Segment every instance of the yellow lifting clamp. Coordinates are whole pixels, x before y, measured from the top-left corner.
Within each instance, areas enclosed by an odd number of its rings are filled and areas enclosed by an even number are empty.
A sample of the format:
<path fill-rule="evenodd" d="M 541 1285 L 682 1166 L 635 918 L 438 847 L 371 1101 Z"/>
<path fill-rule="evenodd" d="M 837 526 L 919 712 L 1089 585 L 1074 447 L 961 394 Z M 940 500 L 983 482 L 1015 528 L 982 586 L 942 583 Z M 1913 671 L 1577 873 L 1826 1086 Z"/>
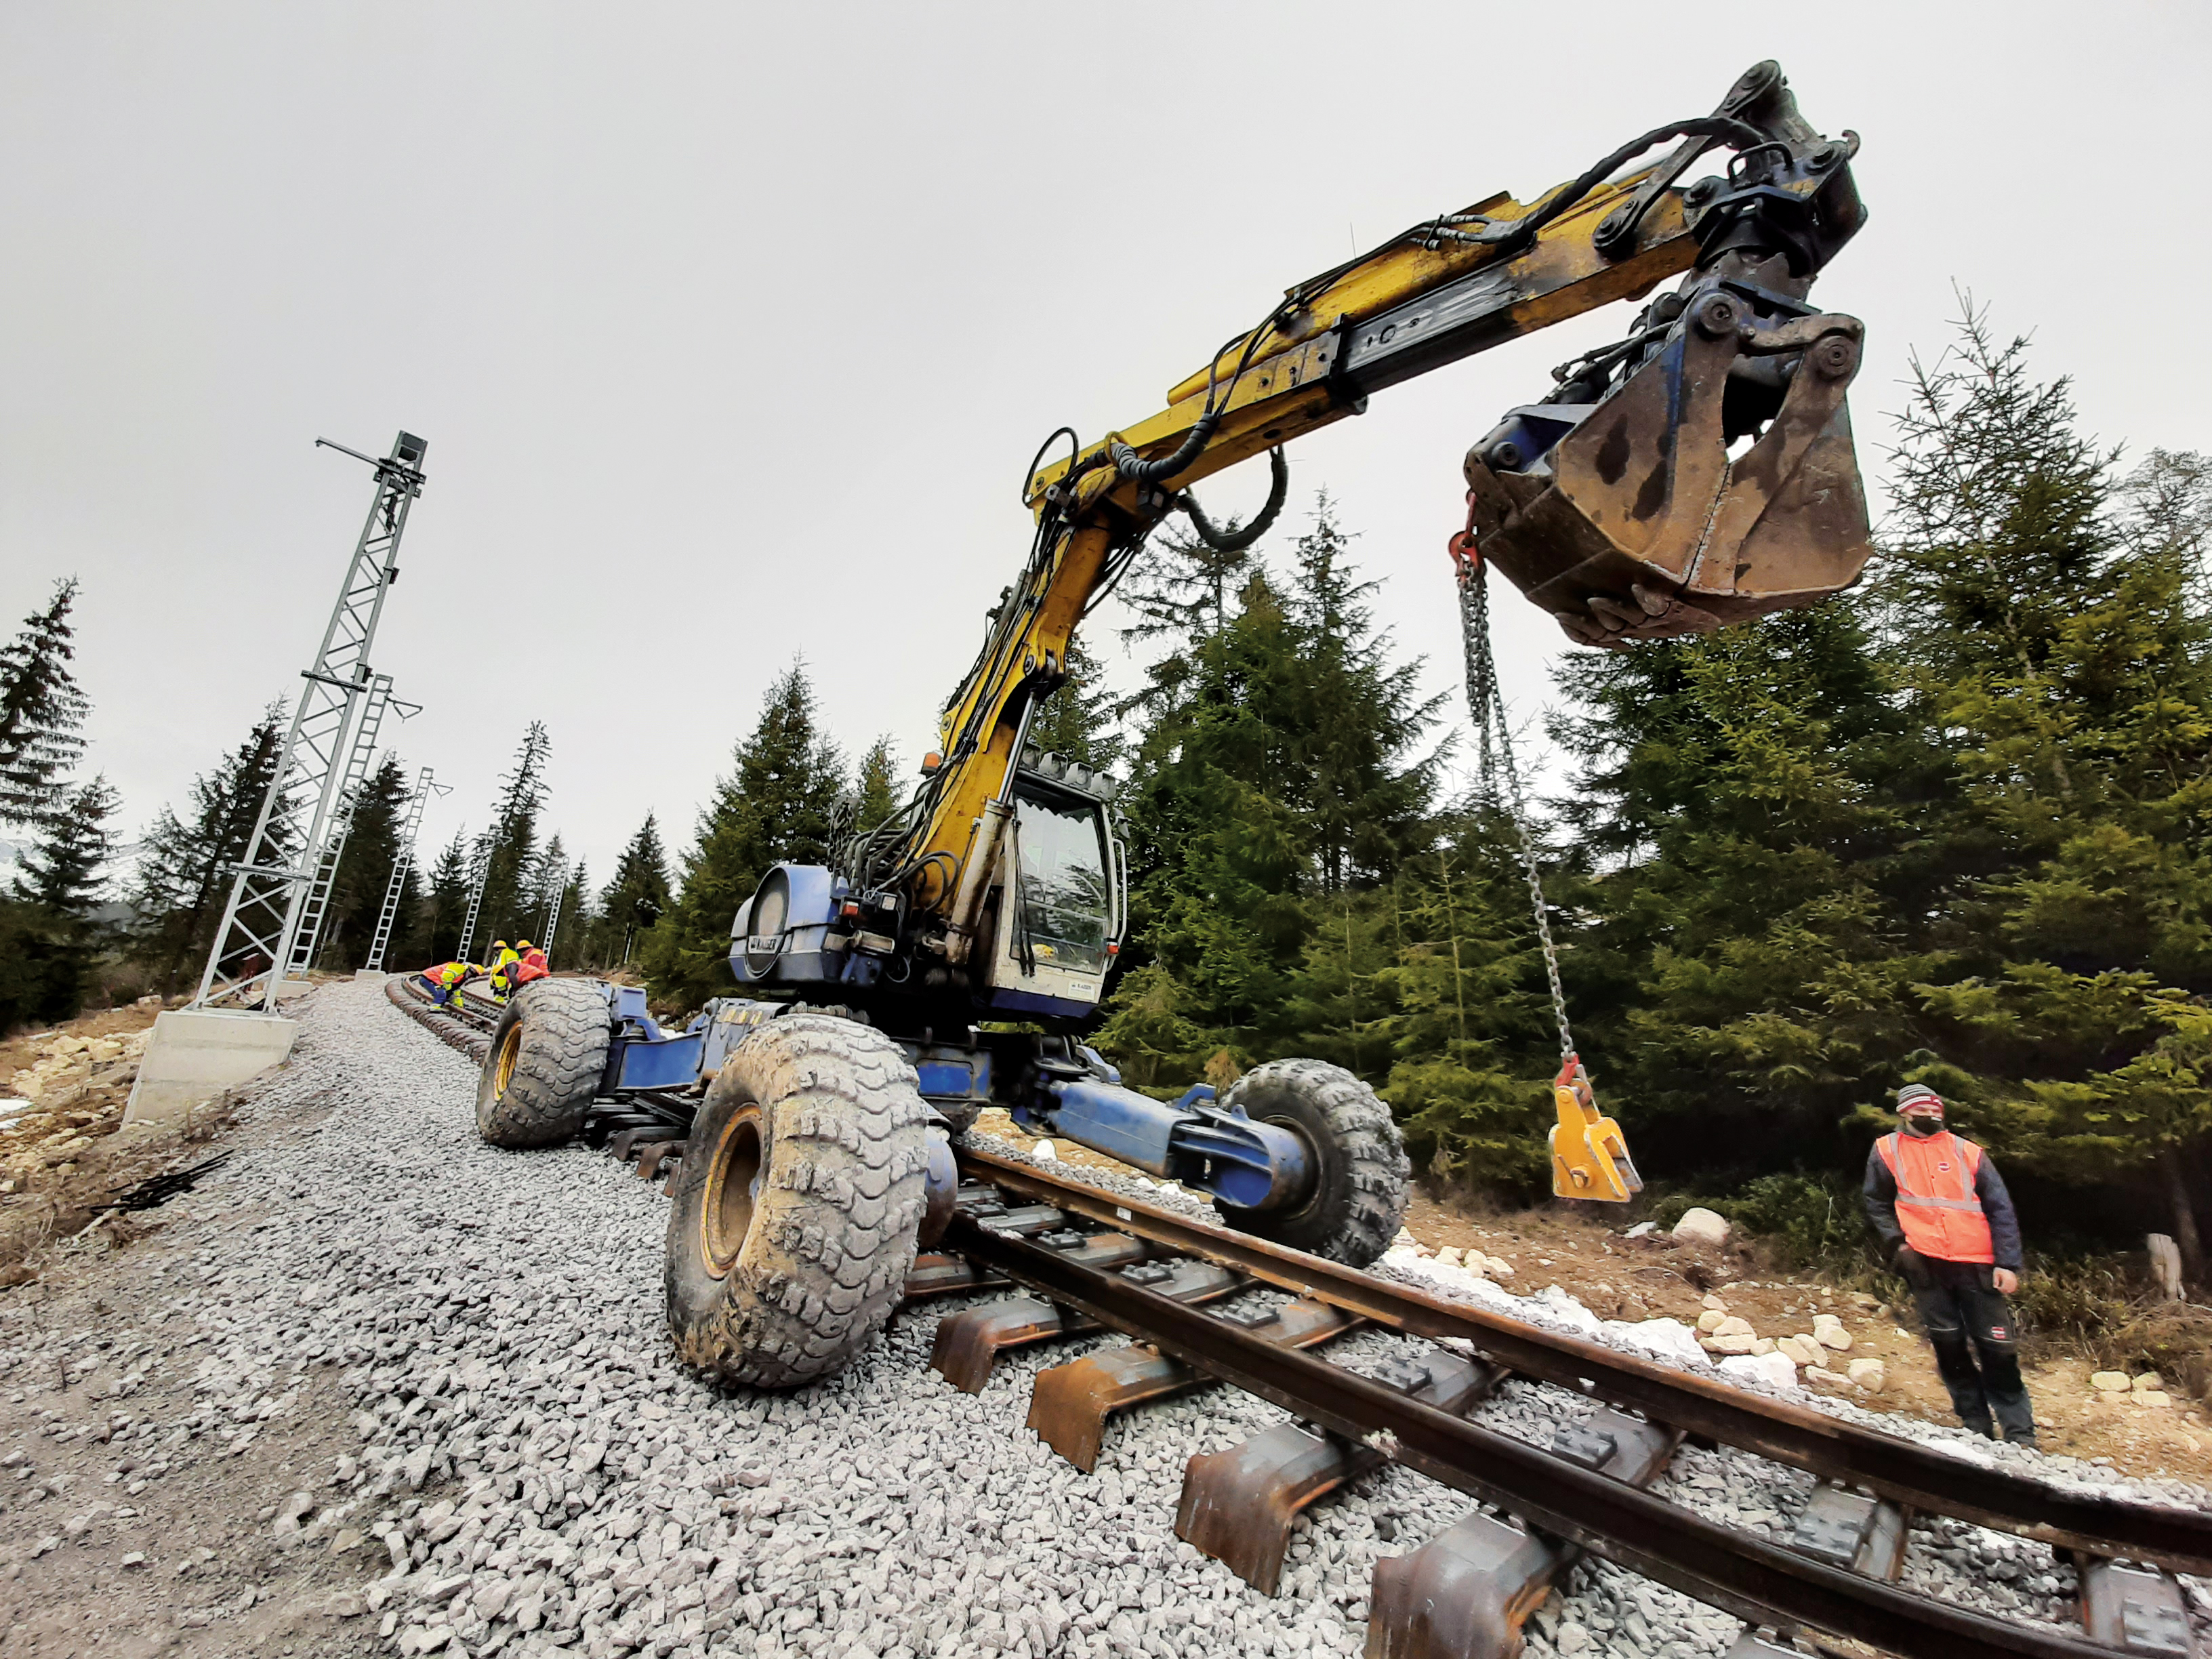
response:
<path fill-rule="evenodd" d="M 1600 1112 L 1590 1082 L 1576 1054 L 1568 1053 L 1553 1086 L 1559 1122 L 1549 1133 L 1556 1197 L 1626 1203 L 1643 1186 L 1617 1122 Z"/>

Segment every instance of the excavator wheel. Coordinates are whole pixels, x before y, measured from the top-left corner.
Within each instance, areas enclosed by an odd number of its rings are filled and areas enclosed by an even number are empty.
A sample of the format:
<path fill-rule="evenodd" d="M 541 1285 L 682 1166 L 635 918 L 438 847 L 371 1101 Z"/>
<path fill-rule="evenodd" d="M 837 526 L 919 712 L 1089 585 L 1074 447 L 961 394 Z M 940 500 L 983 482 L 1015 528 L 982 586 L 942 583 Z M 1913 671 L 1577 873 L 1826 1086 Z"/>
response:
<path fill-rule="evenodd" d="M 770 1388 L 798 1387 L 842 1370 L 870 1343 L 894 1313 L 915 1255 L 925 1206 L 928 1118 L 914 1069 L 895 1042 L 872 1029 L 832 1015 L 790 1014 L 760 1025 L 730 1054 L 708 1091 L 678 1169 L 668 1227 L 665 1266 L 666 1315 L 679 1357 L 726 1382 Z"/>
<path fill-rule="evenodd" d="M 1408 1200 L 1410 1164 L 1390 1110 L 1365 1083 L 1345 1068 L 1308 1058 L 1264 1063 L 1239 1079 L 1221 1099 L 1223 1108 L 1243 1110 L 1252 1120 L 1291 1129 L 1305 1142 L 1315 1167 L 1314 1188 L 1304 1205 L 1268 1211 L 1246 1210 L 1217 1203 L 1228 1224 L 1243 1231 L 1356 1267 L 1368 1267 L 1385 1252 L 1400 1229 Z"/>
<path fill-rule="evenodd" d="M 580 1132 L 605 1071 L 612 1033 L 605 997 L 592 981 L 548 978 L 526 988 L 507 1002 L 493 1034 L 479 1085 L 477 1112 L 480 1137 L 493 1146 L 514 1150 L 548 1147 L 573 1139 Z"/>

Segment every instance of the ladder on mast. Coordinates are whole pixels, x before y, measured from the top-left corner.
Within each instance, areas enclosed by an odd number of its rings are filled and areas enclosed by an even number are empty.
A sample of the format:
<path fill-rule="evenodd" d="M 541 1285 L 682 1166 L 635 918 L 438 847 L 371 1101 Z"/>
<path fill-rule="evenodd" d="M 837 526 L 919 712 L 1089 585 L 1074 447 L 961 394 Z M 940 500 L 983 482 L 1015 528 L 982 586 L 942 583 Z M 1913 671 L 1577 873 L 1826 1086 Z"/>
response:
<path fill-rule="evenodd" d="M 408 875 L 412 866 L 416 841 L 428 800 L 433 793 L 443 794 L 450 792 L 434 781 L 433 769 L 426 765 L 422 770 L 398 836 L 398 848 L 365 967 L 368 972 L 381 971 Z"/>
<path fill-rule="evenodd" d="M 404 721 L 420 711 L 420 706 L 391 697 L 392 676 L 375 675 L 356 736 L 339 798 L 308 894 L 288 972 L 291 977 L 304 975 L 312 966 L 322 942 L 321 936 L 336 877 L 376 749 L 381 720 L 387 708 L 394 709 Z"/>

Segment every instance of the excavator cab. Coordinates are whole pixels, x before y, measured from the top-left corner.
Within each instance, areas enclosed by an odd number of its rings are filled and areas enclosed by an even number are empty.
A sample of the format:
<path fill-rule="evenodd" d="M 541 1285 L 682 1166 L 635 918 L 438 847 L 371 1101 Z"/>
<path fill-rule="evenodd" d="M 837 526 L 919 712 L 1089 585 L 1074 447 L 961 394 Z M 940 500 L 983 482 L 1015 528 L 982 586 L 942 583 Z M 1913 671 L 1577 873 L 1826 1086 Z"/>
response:
<path fill-rule="evenodd" d="M 1124 861 L 1114 828 L 1107 782 L 1087 768 L 1033 747 L 1026 748 L 1013 787 L 1014 808 L 1002 848 L 993 954 L 981 1000 L 999 1018 L 1084 1018 L 1102 996 L 1105 975 L 1119 951 L 1126 914 Z"/>

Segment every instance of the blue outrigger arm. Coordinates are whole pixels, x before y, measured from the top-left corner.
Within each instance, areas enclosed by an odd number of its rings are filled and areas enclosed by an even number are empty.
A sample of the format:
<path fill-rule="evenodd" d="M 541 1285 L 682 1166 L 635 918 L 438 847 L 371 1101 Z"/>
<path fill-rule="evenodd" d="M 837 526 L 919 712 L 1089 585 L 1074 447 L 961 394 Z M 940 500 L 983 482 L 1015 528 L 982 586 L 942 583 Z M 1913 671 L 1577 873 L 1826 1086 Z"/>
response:
<path fill-rule="evenodd" d="M 1198 1085 L 1173 1103 L 1158 1100 L 1121 1085 L 1118 1072 L 1091 1050 L 1036 1070 L 1004 1063 L 988 1044 L 908 1041 L 900 1044 L 915 1066 L 921 1095 L 956 1121 L 983 1104 L 1006 1104 L 1018 1125 L 1033 1133 L 1056 1135 L 1245 1211 L 1269 1211 L 1304 1202 L 1317 1173 L 1316 1156 L 1303 1134 L 1218 1106 L 1211 1086 Z M 605 1097 L 688 1088 L 720 1069 L 729 1051 L 757 1025 L 782 1012 L 778 1003 L 717 998 L 680 1033 L 666 1033 L 648 1014 L 641 988 L 611 984 L 605 987 L 616 1028 L 599 1093 Z"/>

